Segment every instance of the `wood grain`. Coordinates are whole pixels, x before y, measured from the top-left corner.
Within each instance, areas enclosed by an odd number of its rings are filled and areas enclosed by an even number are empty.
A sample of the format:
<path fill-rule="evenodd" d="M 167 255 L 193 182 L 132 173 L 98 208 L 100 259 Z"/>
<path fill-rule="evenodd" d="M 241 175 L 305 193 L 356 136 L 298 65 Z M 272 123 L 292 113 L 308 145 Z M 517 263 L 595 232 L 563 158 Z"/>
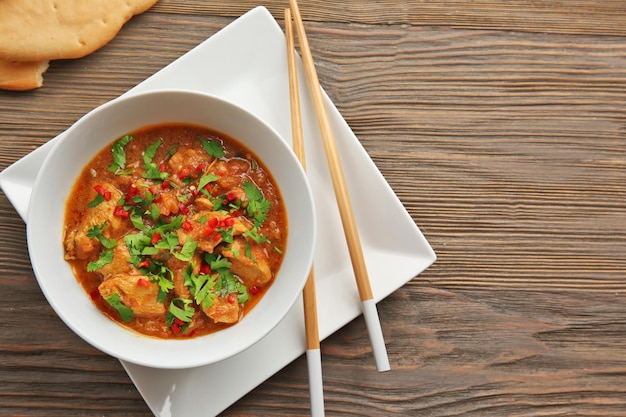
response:
<path fill-rule="evenodd" d="M 376 372 L 364 322 L 358 318 L 322 342 L 325 401 L 328 416 L 572 416 L 626 416 L 626 59 L 626 4 L 622 1 L 359 1 L 329 2 L 300 0 L 300 5 L 321 83 L 437 253 L 437 263 L 378 305 L 393 371 L 382 374 Z M 29 262 L 24 225 L 2 193 L 0 209 L 0 416 L 148 416 L 150 412 L 119 363 L 82 342 L 53 313 L 38 287 Z M 84 59 L 52 62 L 42 89 L 24 93 L 0 91 L 0 170 L 68 128 L 80 115 L 133 87 L 259 3 L 249 2 L 161 0 L 152 10 L 131 20 L 110 44 Z M 224 416 L 303 416 L 309 413 L 306 361 L 302 356 L 224 412 Z M 269 1 L 265 4 L 280 22 L 286 2 Z"/>

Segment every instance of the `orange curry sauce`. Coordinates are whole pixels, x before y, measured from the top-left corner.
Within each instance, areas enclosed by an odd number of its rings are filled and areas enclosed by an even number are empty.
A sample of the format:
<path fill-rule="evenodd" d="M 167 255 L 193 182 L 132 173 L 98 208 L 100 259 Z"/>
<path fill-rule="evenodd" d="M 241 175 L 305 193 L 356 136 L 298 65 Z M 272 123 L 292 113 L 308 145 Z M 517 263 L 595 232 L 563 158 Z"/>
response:
<path fill-rule="evenodd" d="M 145 127 L 120 138 L 97 154 L 81 173 L 67 201 L 63 242 L 66 258 L 79 282 L 98 308 L 108 317 L 138 332 L 161 338 L 184 338 L 207 334 L 235 324 L 257 303 L 272 283 L 282 261 L 287 235 L 287 219 L 280 193 L 268 171 L 252 152 L 234 139 L 203 127 L 183 124 L 164 124 Z"/>

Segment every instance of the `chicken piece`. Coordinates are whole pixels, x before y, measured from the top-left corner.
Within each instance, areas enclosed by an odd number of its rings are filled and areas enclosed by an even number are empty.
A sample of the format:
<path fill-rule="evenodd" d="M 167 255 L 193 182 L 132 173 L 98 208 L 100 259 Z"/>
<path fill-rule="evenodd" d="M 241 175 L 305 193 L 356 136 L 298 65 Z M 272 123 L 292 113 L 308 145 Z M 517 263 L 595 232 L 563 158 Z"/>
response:
<path fill-rule="evenodd" d="M 213 202 L 207 198 L 201 197 L 197 198 L 196 198 L 194 202 L 197 208 L 202 211 L 212 211 L 214 206 Z"/>
<path fill-rule="evenodd" d="M 124 238 L 117 240 L 117 244 L 113 249 L 113 258 L 111 262 L 102 266 L 97 271 L 102 274 L 104 280 L 106 280 L 119 275 L 127 275 L 136 273 L 138 271 L 129 263 L 130 253 L 128 248 L 124 242 Z"/>
<path fill-rule="evenodd" d="M 219 179 L 217 182 L 220 187 L 224 190 L 230 190 L 241 185 L 243 176 L 242 175 L 250 170 L 250 162 L 244 159 L 235 158 L 227 160 L 221 160 L 217 162 L 213 168 L 213 170 Z"/>
<path fill-rule="evenodd" d="M 77 259 L 88 259 L 100 245 L 96 238 L 90 238 L 87 234 L 90 228 L 97 225 L 101 227 L 105 222 L 109 225 L 103 230 L 103 236 L 110 237 L 112 232 L 116 231 L 121 226 L 121 219 L 113 215 L 115 207 L 122 194 L 111 185 L 107 184 L 101 184 L 104 189 L 111 192 L 111 197 L 94 207 L 87 210 L 81 222 L 76 228 L 69 230 L 66 229 L 64 243 L 66 260 Z"/>
<path fill-rule="evenodd" d="M 215 323 L 223 323 L 230 324 L 238 322 L 241 317 L 241 308 L 236 298 L 229 301 L 230 295 L 225 299 L 220 297 L 216 297 L 215 302 L 212 306 L 203 310 L 206 315 L 214 320 Z"/>
<path fill-rule="evenodd" d="M 173 271 L 174 277 L 173 275 L 174 290 L 178 297 L 188 299 L 192 298 L 188 287 L 184 283 L 184 273 L 187 266 L 187 262 L 182 261 L 171 255 L 166 262 L 168 268 Z M 202 261 L 200 255 L 195 255 L 192 260 L 191 264 L 193 265 L 193 273 L 198 274 L 200 269 L 201 261 Z"/>
<path fill-rule="evenodd" d="M 65 229 L 64 250 L 64 257 L 66 260 L 83 259 L 87 259 L 94 251 L 97 245 L 99 244 L 97 240 L 88 237 L 85 231 L 81 229 L 71 229 L 68 233 L 68 228 Z"/>
<path fill-rule="evenodd" d="M 159 209 L 160 215 L 168 216 L 172 214 L 177 214 L 179 211 L 179 202 L 175 191 L 161 191 L 160 194 L 160 198 L 155 203 Z"/>
<path fill-rule="evenodd" d="M 245 218 L 235 218 L 223 212 L 211 211 L 202 211 L 193 216 L 190 223 L 191 229 L 187 230 L 181 228 L 176 231 L 181 245 L 185 243 L 188 238 L 198 242 L 198 248 L 206 252 L 213 253 L 215 247 L 223 241 L 218 229 L 228 229 L 232 231 L 233 236 L 241 235 L 253 227 Z M 228 218 L 232 219 L 232 225 L 227 225 L 221 224 Z"/>
<path fill-rule="evenodd" d="M 139 274 L 131 275 L 118 275 L 102 282 L 97 289 L 105 300 L 115 294 L 118 294 L 122 303 L 130 308 L 137 317 L 147 317 L 165 314 L 166 310 L 165 305 L 157 300 L 159 289 L 158 285 L 149 281 L 149 279 Z"/>
<path fill-rule="evenodd" d="M 241 204 L 241 208 L 243 208 L 247 207 L 248 203 L 248 199 L 247 195 L 243 189 L 244 188 L 238 187 L 232 187 L 226 194 L 228 199 L 232 201 L 239 201 Z"/>
<path fill-rule="evenodd" d="M 184 168 L 188 169 L 190 174 L 192 173 L 196 174 L 201 173 L 202 169 L 197 169 L 200 167 L 208 167 L 213 160 L 214 159 L 203 150 L 190 148 L 185 147 L 185 148 L 177 150 L 171 157 L 168 162 L 169 168 L 175 174 L 169 178 L 177 183 L 183 179 L 178 176 Z"/>
<path fill-rule="evenodd" d="M 158 207 L 160 214 L 167 216 L 179 213 L 179 204 L 177 192 L 175 189 L 163 189 L 161 186 L 145 180 L 141 178 L 134 180 L 133 185 L 137 190 L 137 194 L 142 198 L 147 198 L 148 192 L 152 193 L 154 200 L 154 204 Z"/>
<path fill-rule="evenodd" d="M 251 286 L 255 285 L 260 286 L 264 285 L 270 281 L 273 276 L 269 267 L 269 259 L 263 247 L 251 242 L 250 251 L 252 258 L 246 255 L 246 240 L 240 237 L 234 239 L 234 241 L 230 246 L 225 248 L 220 251 L 222 256 L 228 258 L 232 265 L 230 269 L 236 275 L 243 281 L 246 286 Z"/>

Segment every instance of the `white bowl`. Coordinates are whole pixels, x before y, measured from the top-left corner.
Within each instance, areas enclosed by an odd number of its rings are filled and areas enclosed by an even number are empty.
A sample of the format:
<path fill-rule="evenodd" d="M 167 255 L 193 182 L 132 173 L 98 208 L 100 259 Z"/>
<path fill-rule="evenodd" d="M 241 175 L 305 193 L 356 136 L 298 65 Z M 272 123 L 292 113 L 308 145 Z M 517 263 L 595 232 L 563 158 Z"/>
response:
<path fill-rule="evenodd" d="M 238 106 L 213 96 L 191 91 L 165 90 L 120 97 L 95 109 L 76 122 L 55 144 L 41 168 L 32 191 L 27 220 L 28 247 L 34 271 L 42 291 L 57 314 L 76 334 L 98 349 L 119 359 L 140 365 L 158 368 L 188 368 L 217 362 L 243 351 L 268 334 L 288 312 L 300 294 L 312 265 L 316 234 L 316 221 L 312 193 L 303 170 L 288 144 L 267 124 Z M 126 328 L 109 319 L 94 305 L 73 274 L 64 257 L 62 240 L 65 206 L 71 189 L 83 167 L 102 149 L 120 136 L 144 126 L 169 122 L 191 123 L 208 127 L 233 137 L 251 149 L 265 164 L 273 176 L 282 194 L 288 218 L 288 241 L 282 264 L 273 284 L 258 304 L 237 324 L 212 334 L 184 340 L 165 340 L 142 335 Z"/>

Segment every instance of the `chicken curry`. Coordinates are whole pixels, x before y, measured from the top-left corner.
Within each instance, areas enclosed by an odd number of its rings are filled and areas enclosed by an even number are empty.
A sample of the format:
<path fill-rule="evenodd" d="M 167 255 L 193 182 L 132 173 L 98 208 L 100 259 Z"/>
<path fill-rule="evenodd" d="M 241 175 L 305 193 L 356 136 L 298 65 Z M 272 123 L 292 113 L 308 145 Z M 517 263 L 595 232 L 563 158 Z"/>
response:
<path fill-rule="evenodd" d="M 257 303 L 272 283 L 282 261 L 287 235 L 287 219 L 280 193 L 270 173 L 251 151 L 234 139 L 200 126 L 181 124 L 165 124 L 145 127 L 120 138 L 104 149 L 86 166 L 75 184 L 66 204 L 64 239 L 65 259 L 69 262 L 77 279 L 96 305 L 105 315 L 138 332 L 161 338 L 186 338 L 207 334 L 235 324 Z"/>

